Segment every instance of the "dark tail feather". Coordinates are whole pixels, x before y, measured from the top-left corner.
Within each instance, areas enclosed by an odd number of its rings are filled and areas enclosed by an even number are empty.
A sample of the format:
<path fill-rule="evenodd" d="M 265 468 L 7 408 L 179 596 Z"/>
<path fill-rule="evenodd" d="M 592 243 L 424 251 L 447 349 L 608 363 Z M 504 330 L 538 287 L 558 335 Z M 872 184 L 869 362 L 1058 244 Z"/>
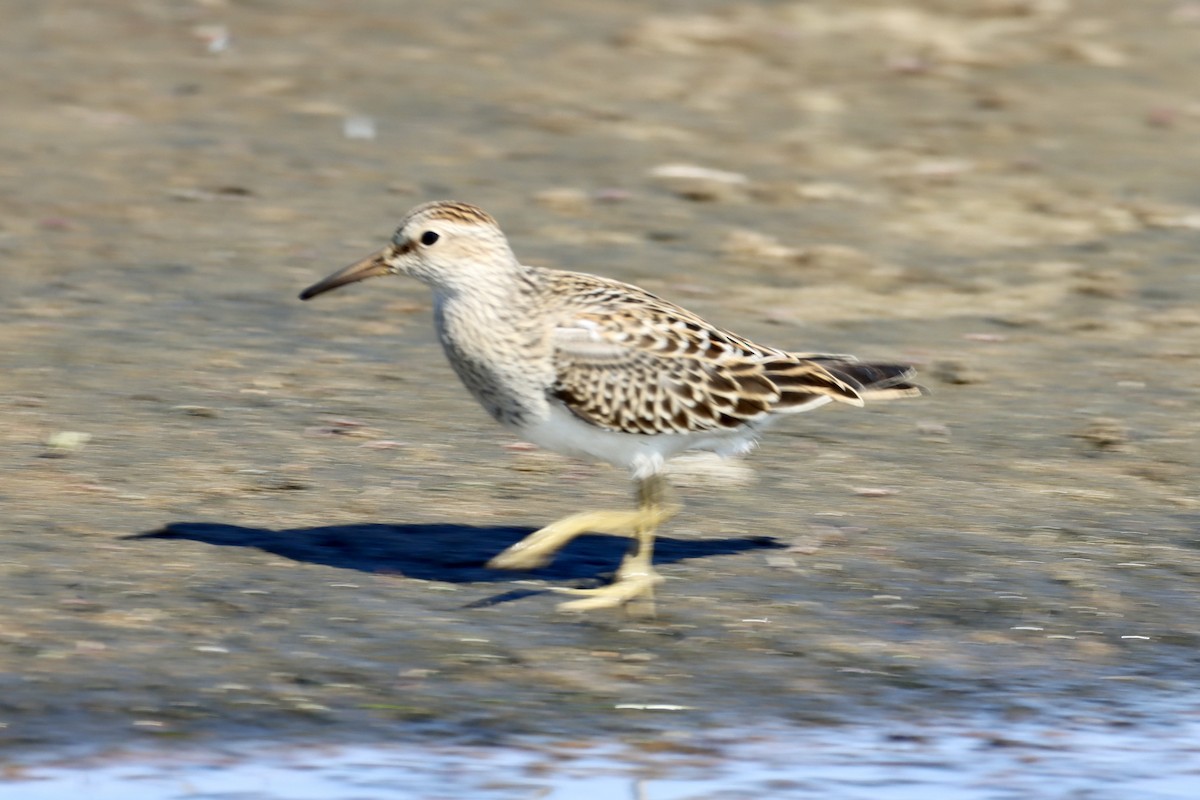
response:
<path fill-rule="evenodd" d="M 909 365 L 853 362 L 831 362 L 817 360 L 823 367 L 835 376 L 862 387 L 860 393 L 864 400 L 881 400 L 921 396 L 928 393 L 925 388 L 909 381 L 916 375 L 916 370 Z"/>

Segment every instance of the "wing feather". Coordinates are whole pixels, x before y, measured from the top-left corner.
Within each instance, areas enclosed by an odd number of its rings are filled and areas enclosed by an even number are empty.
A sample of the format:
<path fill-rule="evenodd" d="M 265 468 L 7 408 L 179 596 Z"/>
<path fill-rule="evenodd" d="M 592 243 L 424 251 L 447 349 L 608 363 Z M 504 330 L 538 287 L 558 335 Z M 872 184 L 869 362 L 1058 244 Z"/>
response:
<path fill-rule="evenodd" d="M 713 326 L 688 311 L 633 286 L 588 275 L 558 271 L 552 291 L 568 299 L 552 333 L 557 380 L 550 394 L 577 416 L 603 429 L 646 434 L 703 432 L 744 427 L 771 414 L 799 410 L 824 396 L 859 406 L 866 387 L 857 377 L 872 374 L 851 357 L 825 354 L 796 354 L 755 344 L 749 340 Z"/>

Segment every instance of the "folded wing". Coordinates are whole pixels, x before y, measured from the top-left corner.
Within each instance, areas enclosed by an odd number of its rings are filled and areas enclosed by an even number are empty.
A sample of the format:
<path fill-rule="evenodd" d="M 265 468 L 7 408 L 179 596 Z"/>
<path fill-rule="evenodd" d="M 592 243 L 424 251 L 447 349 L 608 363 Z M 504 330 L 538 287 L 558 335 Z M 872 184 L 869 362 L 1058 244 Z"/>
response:
<path fill-rule="evenodd" d="M 556 382 L 550 394 L 577 416 L 603 429 L 642 434 L 703 432 L 746 427 L 772 414 L 800 412 L 833 400 L 860 406 L 865 399 L 919 395 L 921 390 L 908 382 L 914 370 L 904 365 L 858 363 L 850 355 L 796 354 L 756 344 L 735 334 L 713 327 L 693 314 L 635 287 L 579 275 L 579 286 L 568 287 L 575 303 L 565 311 L 554 332 Z M 575 279 L 572 273 L 559 273 L 563 282 Z"/>

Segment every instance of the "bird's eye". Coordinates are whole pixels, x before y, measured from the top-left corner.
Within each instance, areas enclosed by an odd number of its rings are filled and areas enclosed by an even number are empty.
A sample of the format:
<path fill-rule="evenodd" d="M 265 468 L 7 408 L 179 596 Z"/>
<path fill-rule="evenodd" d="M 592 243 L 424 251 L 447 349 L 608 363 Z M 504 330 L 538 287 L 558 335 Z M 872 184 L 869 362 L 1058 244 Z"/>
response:
<path fill-rule="evenodd" d="M 440 238 L 439 234 L 433 231 L 426 231 L 421 235 L 420 240 L 423 245 L 428 246 L 435 244 Z"/>

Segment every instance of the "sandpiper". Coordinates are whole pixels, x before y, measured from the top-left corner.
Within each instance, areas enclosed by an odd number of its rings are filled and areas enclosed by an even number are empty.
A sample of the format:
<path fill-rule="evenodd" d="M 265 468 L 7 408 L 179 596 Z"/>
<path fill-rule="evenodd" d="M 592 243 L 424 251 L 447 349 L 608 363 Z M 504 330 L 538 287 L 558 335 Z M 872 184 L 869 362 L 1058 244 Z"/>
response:
<path fill-rule="evenodd" d="M 446 355 L 467 389 L 496 420 L 533 444 L 564 454 L 607 462 L 630 471 L 637 486 L 638 510 L 579 512 L 544 527 L 492 558 L 489 567 L 529 570 L 546 564 L 561 547 L 584 532 L 603 532 L 634 539 L 611 584 L 593 589 L 556 589 L 584 596 L 559 606 L 571 612 L 636 603 L 653 613 L 654 586 L 662 580 L 652 567 L 654 531 L 678 509 L 665 500 L 664 464 L 684 450 L 706 450 L 729 456 L 749 451 L 763 431 L 781 417 L 837 402 L 861 407 L 865 400 L 918 396 L 923 390 L 909 381 L 915 373 L 909 365 L 859 362 L 854 356 L 791 352 L 761 345 L 712 325 L 701 318 L 638 287 L 597 276 L 521 265 L 496 221 L 483 210 L 462 202 L 440 201 L 417 206 L 404 217 L 388 246 L 308 287 L 299 297 L 305 300 L 344 285 L 377 276 L 405 273 L 433 289 L 435 326 Z"/>

